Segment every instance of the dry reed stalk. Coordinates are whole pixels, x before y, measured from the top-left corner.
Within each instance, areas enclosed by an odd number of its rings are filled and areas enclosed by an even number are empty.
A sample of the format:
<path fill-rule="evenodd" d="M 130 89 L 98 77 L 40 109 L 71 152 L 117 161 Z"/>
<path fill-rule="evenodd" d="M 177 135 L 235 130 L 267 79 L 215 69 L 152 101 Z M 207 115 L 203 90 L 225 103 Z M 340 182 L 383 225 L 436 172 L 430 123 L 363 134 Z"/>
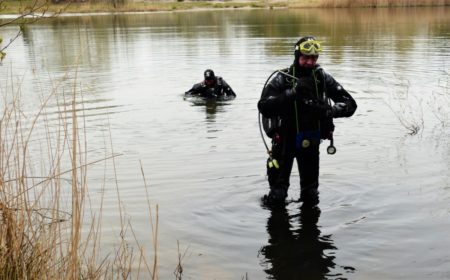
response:
<path fill-rule="evenodd" d="M 423 100 L 416 96 L 410 96 L 410 82 L 405 79 L 399 79 L 398 89 L 393 94 L 393 98 L 389 101 L 382 100 L 393 113 L 396 117 L 401 125 L 407 130 L 409 135 L 415 135 L 419 133 L 419 131 L 423 131 L 425 126 L 423 108 L 422 104 Z"/>
<path fill-rule="evenodd" d="M 78 250 L 80 230 L 80 204 L 78 192 L 77 172 L 77 168 L 73 168 L 77 166 L 77 126 L 76 103 L 76 96 L 74 93 L 72 103 L 72 163 L 72 184 L 71 182 L 72 190 L 72 219 L 71 242 L 70 258 L 69 277 L 72 279 L 78 279 Z M 76 92 L 76 84 L 74 84 L 74 92 Z"/>
<path fill-rule="evenodd" d="M 183 253 L 184 254 L 181 254 L 179 240 L 177 240 L 178 261 L 178 262 L 174 271 L 174 275 L 176 280 L 182 280 L 183 268 L 182 262 L 183 264 L 184 259 L 189 248 L 188 246 Z"/>
<path fill-rule="evenodd" d="M 134 259 L 133 250 L 126 238 L 126 232 L 130 228 L 138 245 L 139 243 L 130 224 L 124 222 L 117 176 L 115 185 L 119 201 L 119 210 L 121 222 L 120 243 L 113 260 L 107 257 L 100 258 L 98 252 L 101 236 L 101 211 L 103 207 L 103 192 L 100 203 L 100 212 L 97 216 L 92 212 L 92 220 L 85 222 L 85 199 L 87 195 L 87 168 L 97 163 L 112 160 L 116 177 L 114 158 L 118 155 L 106 155 L 101 159 L 87 162 L 86 122 L 79 122 L 79 105 L 77 100 L 78 88 L 73 84 L 71 100 L 67 102 L 64 90 L 61 94 L 61 84 L 56 84 L 50 94 L 41 100 L 41 105 L 30 119 L 21 106 L 21 87 L 11 81 L 11 85 L 7 89 L 8 94 L 4 95 L 0 116 L 0 279 L 114 279 L 118 278 L 131 279 Z M 148 265 L 143 249 L 140 245 L 140 261 L 144 262 L 152 279 L 158 279 L 157 260 L 158 207 L 156 207 L 156 221 L 154 229 L 151 215 L 154 261 L 152 266 Z M 58 119 L 51 124 L 47 112 L 48 104 L 56 99 Z M 59 106 L 58 98 L 62 95 L 64 104 Z M 112 138 L 110 132 L 110 142 L 112 147 Z M 68 198 L 68 204 L 62 202 Z M 70 192 L 66 191 L 69 184 Z"/>
<path fill-rule="evenodd" d="M 157 243 L 158 230 L 159 214 L 158 205 L 156 205 L 156 226 L 153 222 L 152 207 L 151 209 L 150 197 L 148 191 L 148 186 L 144 171 L 143 164 L 142 166 L 142 161 L 140 161 L 140 167 L 145 189 L 146 197 L 148 208 L 149 213 L 151 230 L 154 250 L 153 252 L 154 256 L 153 268 L 150 273 L 152 280 L 157 279 L 159 279 L 157 266 L 158 262 L 158 251 L 157 247 L 158 241 Z M 148 270 L 151 271 L 150 270 L 147 265 Z"/>

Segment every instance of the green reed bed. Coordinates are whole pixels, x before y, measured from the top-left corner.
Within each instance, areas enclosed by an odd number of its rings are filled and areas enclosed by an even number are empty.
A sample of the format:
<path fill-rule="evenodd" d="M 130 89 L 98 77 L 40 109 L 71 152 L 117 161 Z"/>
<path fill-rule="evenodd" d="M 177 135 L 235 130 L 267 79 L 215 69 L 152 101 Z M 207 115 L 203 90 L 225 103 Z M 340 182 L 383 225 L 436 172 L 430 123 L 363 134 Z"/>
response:
<path fill-rule="evenodd" d="M 11 79 L 8 83 L 0 85 L 1 100 L 0 117 L 0 279 L 137 279 L 147 274 L 146 279 L 158 279 L 157 266 L 157 242 L 158 208 L 154 216 L 148 199 L 150 232 L 149 236 L 153 236 L 153 249 L 145 250 L 134 237 L 133 229 L 129 222 L 125 220 L 122 207 L 119 202 L 117 213 L 120 224 L 117 244 L 112 252 L 100 254 L 103 195 L 95 204 L 101 206 L 97 209 L 91 209 L 86 201 L 89 196 L 88 170 L 94 165 L 112 161 L 114 167 L 115 153 L 105 154 L 104 158 L 92 159 L 88 153 L 87 132 L 83 111 L 82 95 L 74 84 L 69 91 L 56 82 L 51 93 L 40 99 L 40 105 L 33 109 L 22 104 L 22 92 L 20 82 Z M 120 202 L 120 190 L 116 180 L 111 188 L 115 188 Z M 104 181 L 102 191 L 108 187 Z"/>

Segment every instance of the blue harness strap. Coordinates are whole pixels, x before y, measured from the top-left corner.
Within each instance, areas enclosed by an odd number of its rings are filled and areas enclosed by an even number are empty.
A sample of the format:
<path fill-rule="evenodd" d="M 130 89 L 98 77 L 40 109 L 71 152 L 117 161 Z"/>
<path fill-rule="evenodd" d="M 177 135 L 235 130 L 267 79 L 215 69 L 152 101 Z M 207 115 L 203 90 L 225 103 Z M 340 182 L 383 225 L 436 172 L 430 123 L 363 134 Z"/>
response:
<path fill-rule="evenodd" d="M 320 143 L 321 136 L 320 131 L 321 130 L 313 130 L 309 131 L 301 131 L 297 133 L 296 138 L 296 148 L 297 150 L 301 148 L 302 147 L 306 148 L 303 143 L 304 140 L 307 140 L 311 142 L 315 142 Z"/>

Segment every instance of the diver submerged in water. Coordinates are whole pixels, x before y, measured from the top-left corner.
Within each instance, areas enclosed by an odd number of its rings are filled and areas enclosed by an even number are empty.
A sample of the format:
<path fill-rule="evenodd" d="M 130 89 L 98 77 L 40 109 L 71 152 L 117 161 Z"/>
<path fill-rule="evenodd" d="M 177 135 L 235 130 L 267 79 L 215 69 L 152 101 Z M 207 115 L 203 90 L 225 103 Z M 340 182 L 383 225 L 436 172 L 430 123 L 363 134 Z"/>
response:
<path fill-rule="evenodd" d="M 185 92 L 185 95 L 190 96 L 199 96 L 205 98 L 211 98 L 232 97 L 236 97 L 235 93 L 225 80 L 221 77 L 214 74 L 213 70 L 207 69 L 204 73 L 204 80 L 201 82 L 193 85 L 193 86 L 189 91 Z"/>
<path fill-rule="evenodd" d="M 266 134 L 272 138 L 272 146 L 267 164 L 267 171 L 270 191 L 264 198 L 264 202 L 270 204 L 284 203 L 290 185 L 289 181 L 294 159 L 296 158 L 299 172 L 301 192 L 300 199 L 305 205 L 316 206 L 319 202 L 319 146 L 322 139 L 332 139 L 334 129 L 333 118 L 348 117 L 353 115 L 357 107 L 355 100 L 332 76 L 324 71 L 317 63 L 319 54 L 322 50 L 320 43 L 312 36 L 302 37 L 296 44 L 294 52 L 295 58 L 294 62 L 289 68 L 274 72 L 274 77 L 267 84 L 263 90 L 258 106 L 259 111 L 265 119 L 271 121 L 271 127 L 265 126 Z"/>

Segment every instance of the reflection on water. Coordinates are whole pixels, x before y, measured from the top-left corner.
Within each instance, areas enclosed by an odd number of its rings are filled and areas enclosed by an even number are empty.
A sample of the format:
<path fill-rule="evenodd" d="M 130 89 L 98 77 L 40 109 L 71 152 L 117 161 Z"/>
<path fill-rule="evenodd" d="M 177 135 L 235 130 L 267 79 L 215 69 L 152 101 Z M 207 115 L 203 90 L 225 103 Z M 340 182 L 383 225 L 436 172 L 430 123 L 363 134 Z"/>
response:
<path fill-rule="evenodd" d="M 208 123 L 214 122 L 216 118 L 216 114 L 219 113 L 225 112 L 225 107 L 228 106 L 232 105 L 231 100 L 235 99 L 234 98 L 224 99 L 218 100 L 210 98 L 205 98 L 197 97 L 193 96 L 195 97 L 185 97 L 184 100 L 191 102 L 192 106 L 197 107 L 205 107 L 206 121 Z"/>
<path fill-rule="evenodd" d="M 331 274 L 331 272 L 336 266 L 334 253 L 337 249 L 332 240 L 332 235 L 321 235 L 321 232 L 317 224 L 321 213 L 320 208 L 301 207 L 296 214 L 290 215 L 284 206 L 282 207 L 275 207 L 270 209 L 270 215 L 267 221 L 267 231 L 269 235 L 268 244 L 263 247 L 260 251 L 261 255 L 265 258 L 263 263 L 266 268 L 265 271 L 268 275 L 270 279 L 282 280 L 309 279 L 344 279 L 340 273 Z M 351 267 L 344 268 L 351 273 L 355 269 Z"/>
<path fill-rule="evenodd" d="M 322 39 L 326 47 L 333 46 L 332 58 L 336 62 L 342 61 L 350 51 L 358 53 L 370 51 L 375 57 L 380 49 L 403 51 L 411 50 L 417 42 L 410 38 L 424 33 L 428 36 L 437 37 L 446 36 L 449 24 L 441 24 L 448 15 L 448 8 L 414 8 L 400 9 L 320 9 L 269 11 L 264 10 L 231 12 L 224 11 L 210 12 L 170 13 L 65 17 L 41 21 L 39 28 L 46 33 L 38 37 L 33 26 L 25 30 L 21 38 L 31 56 L 35 57 L 41 51 L 46 51 L 48 55 L 44 58 L 47 65 L 70 68 L 77 59 L 80 64 L 104 71 L 120 61 L 124 64 L 129 57 L 147 52 L 157 55 L 161 51 L 160 46 L 166 47 L 165 53 L 169 54 L 174 46 L 178 50 L 172 53 L 175 57 L 183 58 L 179 66 L 196 59 L 204 65 L 210 55 L 229 53 L 233 51 L 233 46 L 222 42 L 224 38 L 242 39 L 251 38 L 266 38 L 258 42 L 264 44 L 264 52 L 270 55 L 284 55 L 293 45 L 289 38 L 297 38 L 302 34 L 313 34 Z M 31 60 L 33 66 L 38 67 L 42 61 Z M 247 49 L 243 54 L 250 54 L 253 49 Z M 210 41 L 210 44 L 202 45 L 203 41 Z M 392 40 L 399 36 L 403 40 Z M 423 42 L 426 49 L 429 42 Z M 161 46 L 159 40 L 165 42 Z"/>

